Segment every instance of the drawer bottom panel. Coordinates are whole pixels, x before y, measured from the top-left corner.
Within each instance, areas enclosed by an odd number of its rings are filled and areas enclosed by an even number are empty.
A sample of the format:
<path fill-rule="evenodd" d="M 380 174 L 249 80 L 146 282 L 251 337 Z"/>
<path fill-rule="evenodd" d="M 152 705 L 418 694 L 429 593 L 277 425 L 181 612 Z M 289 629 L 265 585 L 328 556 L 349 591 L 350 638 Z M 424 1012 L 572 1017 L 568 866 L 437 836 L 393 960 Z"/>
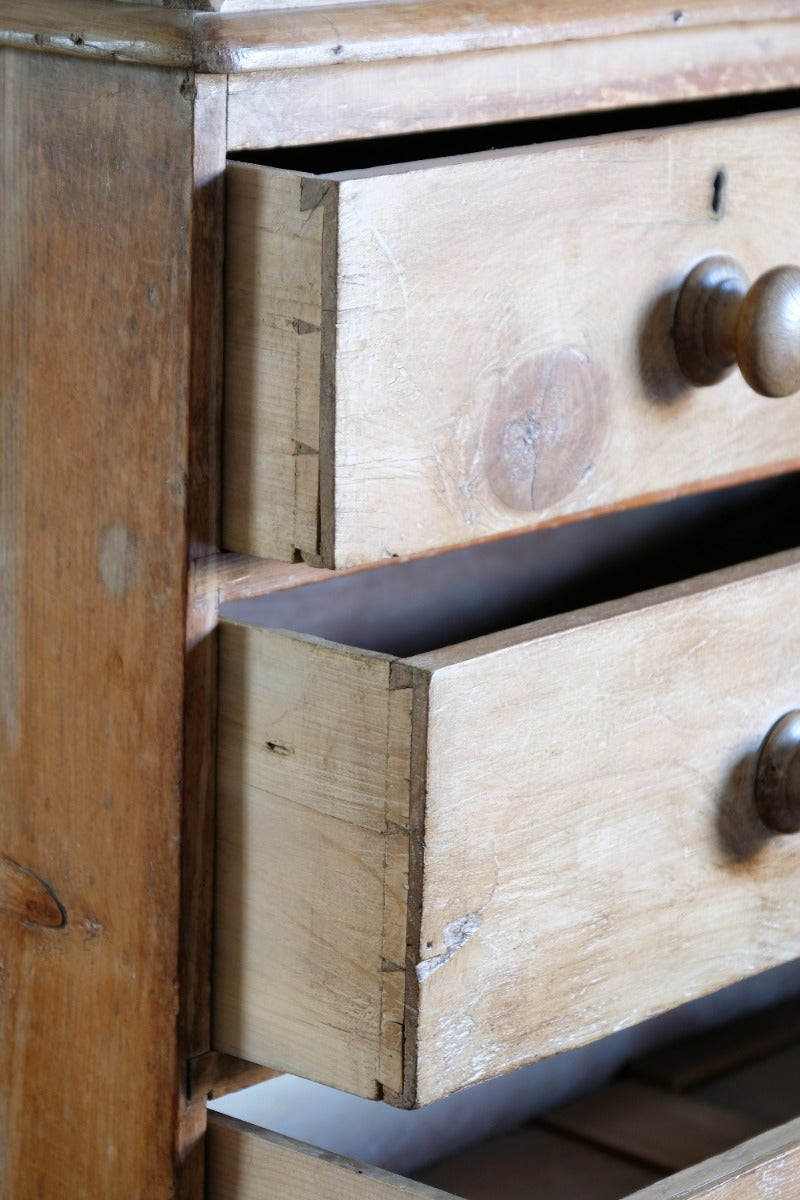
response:
<path fill-rule="evenodd" d="M 265 1200 L 279 1195 L 289 1200 L 395 1200 L 412 1197 L 445 1200 L 618 1200 L 636 1195 L 636 1200 L 760 1200 L 764 1197 L 800 1195 L 800 1001 L 795 999 L 717 1030 L 667 1046 L 631 1062 L 616 1079 L 518 1129 L 428 1167 L 412 1181 L 213 1113 L 209 1129 L 209 1196 L 214 1200 Z"/>

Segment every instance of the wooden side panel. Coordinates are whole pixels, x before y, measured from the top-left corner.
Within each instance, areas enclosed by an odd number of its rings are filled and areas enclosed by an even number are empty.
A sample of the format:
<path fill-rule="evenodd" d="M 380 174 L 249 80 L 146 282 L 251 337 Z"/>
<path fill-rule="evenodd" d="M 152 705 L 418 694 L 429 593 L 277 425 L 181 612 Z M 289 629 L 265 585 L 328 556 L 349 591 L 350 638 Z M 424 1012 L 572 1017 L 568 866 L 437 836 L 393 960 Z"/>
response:
<path fill-rule="evenodd" d="M 0 286 L 2 387 L 0 421 L 0 855 L 53 899 L 64 920 L 27 918 L 0 899 L 0 1195 L 6 1200 L 46 1197 L 173 1197 L 182 1065 L 177 1044 L 186 554 L 186 497 L 192 176 L 192 104 L 181 73 L 3 51 L 0 61 Z"/>
<path fill-rule="evenodd" d="M 398 1200 L 455 1200 L 448 1193 L 363 1164 L 351 1161 L 282 1136 L 253 1127 L 231 1118 L 212 1113 L 209 1118 L 207 1200 L 272 1200 L 275 1196 L 293 1200 Z"/>
<path fill-rule="evenodd" d="M 791 115 L 553 146 L 340 181 L 335 408 L 335 546 L 326 565 L 342 566 L 424 551 L 615 506 L 784 469 L 800 462 L 800 423 L 788 419 L 800 403 L 797 395 L 779 404 L 752 393 L 737 374 L 712 389 L 691 389 L 680 376 L 670 344 L 671 308 L 684 275 L 702 256 L 721 249 L 742 261 L 753 278 L 771 264 L 800 258 L 800 239 L 790 199 L 800 174 L 800 119 Z"/>
<path fill-rule="evenodd" d="M 674 598 L 615 615 L 588 612 L 585 624 L 537 636 L 492 650 L 491 637 L 439 657 L 452 663 L 435 671 L 436 654 L 411 661 L 433 670 L 430 695 L 423 907 L 419 957 L 418 1102 L 427 1102 L 468 1083 L 588 1041 L 800 954 L 800 864 L 794 837 L 769 836 L 755 814 L 751 796 L 755 757 L 766 730 L 800 697 L 800 631 L 791 616 L 798 586 L 797 556 L 788 554 L 774 570 L 734 569 L 726 586 L 710 586 L 719 576 L 664 592 Z"/>
<path fill-rule="evenodd" d="M 226 290 L 226 377 L 225 382 L 223 543 L 227 548 L 290 561 L 300 552 L 312 562 L 318 551 L 322 289 L 322 246 L 325 185 L 282 172 L 267 172 L 248 165 L 232 164 L 228 171 Z"/>
<path fill-rule="evenodd" d="M 385 927 L 387 918 L 400 922 L 400 941 L 404 942 L 405 924 L 402 856 L 407 857 L 408 738 L 410 690 L 389 692 L 390 659 L 226 622 L 221 629 L 214 1021 L 214 1048 L 371 1097 L 402 1090 L 402 1058 L 396 1032 L 405 958 L 398 956 L 396 932 Z M 381 1026 L 393 1019 L 391 1037 L 384 1049 Z"/>

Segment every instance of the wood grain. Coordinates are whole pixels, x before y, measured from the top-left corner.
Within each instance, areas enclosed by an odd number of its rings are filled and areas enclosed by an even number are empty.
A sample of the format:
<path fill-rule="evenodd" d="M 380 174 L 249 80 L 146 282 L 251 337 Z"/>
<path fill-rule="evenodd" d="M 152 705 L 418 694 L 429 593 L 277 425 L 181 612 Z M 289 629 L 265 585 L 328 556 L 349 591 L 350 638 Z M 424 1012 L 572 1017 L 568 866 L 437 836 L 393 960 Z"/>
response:
<path fill-rule="evenodd" d="M 208 1200 L 261 1200 L 278 1196 L 302 1200 L 372 1200 L 452 1200 L 448 1193 L 339 1156 L 215 1113 L 210 1113 L 208 1135 Z"/>
<path fill-rule="evenodd" d="M 402 1092 L 402 1059 L 397 1031 L 402 1028 L 400 1002 L 405 961 L 405 926 L 386 928 L 405 894 L 409 832 L 402 801 L 408 787 L 409 706 L 402 693 L 389 691 L 389 658 L 365 653 L 344 655 L 334 646 L 225 622 L 221 628 L 221 650 L 213 1035 L 214 1048 L 368 1096 L 379 1096 L 383 1087 Z"/>
<path fill-rule="evenodd" d="M 322 286 L 323 187 L 293 175 L 233 167 L 228 173 L 226 292 L 227 323 L 224 428 L 224 481 L 223 536 L 226 546 L 259 546 L 261 555 L 292 560 L 298 546 L 312 563 L 318 556 Z"/>
<path fill-rule="evenodd" d="M 186 498 L 192 182 L 192 104 L 181 89 L 182 73 L 4 51 L 0 59 L 3 95 L 0 189 L 2 255 L 0 353 L 4 375 L 0 413 L 0 560 L 2 567 L 0 639 L 0 852 L 40 881 L 63 909 L 63 923 L 1 920 L 0 1023 L 0 1195 L 9 1200 L 48 1196 L 165 1198 L 176 1195 L 182 1063 L 177 1042 L 186 558 Z"/>
<path fill-rule="evenodd" d="M 718 243 L 757 272 L 774 260 L 800 256 L 800 241 L 787 196 L 800 140 L 800 120 L 791 114 L 642 134 L 625 135 L 326 176 L 322 181 L 246 164 L 230 168 L 239 238 L 252 266 L 233 277 L 228 331 L 231 365 L 226 547 L 265 557 L 314 557 L 320 536 L 323 565 L 343 567 L 431 550 L 665 495 L 800 464 L 800 437 L 787 417 L 800 401 L 776 402 L 755 396 L 739 377 L 701 391 L 690 388 L 677 366 L 670 338 L 672 305 L 689 267 Z M 302 303 L 277 281 L 272 262 L 283 267 L 279 277 L 321 287 L 324 322 L 321 375 Z M 314 476 L 315 454 L 298 454 L 298 407 L 320 449 L 325 472 Z M 312 189 L 324 214 L 312 244 L 287 232 L 309 218 Z M 270 213 L 272 190 L 287 191 L 297 189 L 291 215 Z M 720 171 L 725 179 L 725 207 L 711 208 Z M 633 231 L 648 267 L 628 251 Z M 320 501 L 320 529 L 306 528 Z M 614 277 L 615 302 L 606 301 L 607 279 Z M 481 253 L 464 257 L 464 245 L 481 246 Z M 335 273 L 322 249 L 331 242 Z M 301 512 L 306 537 L 296 536 Z"/>
<path fill-rule="evenodd" d="M 384 1200 L 415 1196 L 432 1200 L 455 1200 L 454 1193 L 368 1167 L 213 1113 L 209 1123 L 209 1200 L 264 1200 L 276 1194 L 295 1200 L 316 1200 L 320 1194 L 331 1200 Z M 741 1144 L 735 1148 L 631 1193 L 628 1200 L 705 1200 L 714 1196 L 728 1200 L 762 1200 L 775 1195 L 791 1195 L 800 1182 L 800 1121 L 794 1121 Z M 529 1196 L 532 1180 L 539 1193 L 562 1200 L 579 1200 L 591 1186 L 592 1194 L 612 1199 L 641 1182 L 644 1170 L 621 1160 L 614 1161 L 586 1146 L 549 1136 L 551 1151 L 548 1156 L 548 1134 L 536 1130 L 528 1140 L 536 1151 L 544 1150 L 541 1174 L 528 1158 L 525 1135 L 519 1135 L 521 1159 L 511 1177 L 511 1196 Z M 490 1146 L 477 1150 L 472 1162 L 467 1155 L 462 1175 L 445 1166 L 425 1173 L 426 1178 L 452 1180 L 465 1195 L 496 1197 L 491 1180 L 498 1178 L 499 1163 Z"/>
<path fill-rule="evenodd" d="M 635 1193 L 635 1200 L 703 1200 L 722 1197 L 726 1200 L 765 1200 L 773 1195 L 789 1196 L 800 1187 L 800 1120 L 796 1120 L 761 1135 L 715 1158 L 688 1169 Z"/>
<path fill-rule="evenodd" d="M 431 672 L 422 911 L 416 1097 L 423 1103 L 471 1080 L 580 1044 L 797 955 L 796 855 L 792 840 L 766 837 L 750 801 L 754 761 L 761 737 L 800 689 L 794 632 L 781 619 L 797 582 L 797 555 L 792 553 L 621 603 L 535 625 L 408 661 Z"/>
<path fill-rule="evenodd" d="M 788 554 L 396 662 L 386 658 L 269 629 L 225 625 L 221 739 L 221 899 L 218 1048 L 319 1079 L 321 1051 L 306 1024 L 324 1023 L 325 1081 L 373 1095 L 379 957 L 395 972 L 404 935 L 411 938 L 404 1003 L 392 974 L 392 1031 L 403 1025 L 403 1085 L 394 1101 L 425 1104 L 457 1088 L 588 1041 L 797 955 L 796 856 L 791 839 L 769 838 L 752 805 L 752 779 L 762 734 L 800 690 L 796 634 L 784 619 L 797 585 L 798 553 Z M 314 950 L 332 861 L 348 895 L 370 896 L 363 910 L 324 936 L 325 953 L 342 938 L 336 970 Z M 395 795 L 395 816 L 370 808 L 372 825 L 410 838 L 407 902 L 402 871 L 389 886 L 391 855 L 367 831 L 353 797 Z M 412 726 L 390 720 L 398 749 L 387 759 L 386 704 L 399 695 L 413 693 Z M 351 990 L 370 997 L 367 1021 L 342 1062 L 342 1030 L 354 1029 Z M 338 999 L 318 1013 L 311 964 L 335 977 Z M 326 866 L 317 861 L 309 820 L 328 825 Z M 345 951 L 355 925 L 366 950 L 356 967 Z M 341 732 L 321 771 L 319 749 L 334 726 Z M 313 1018 L 298 1009 L 297 995 L 312 996 Z M 363 1069 L 357 1078 L 351 1059 L 363 1046 Z M 283 1013 L 279 1035 L 267 1010 Z M 356 856 L 350 839 L 366 838 Z M 300 895 L 293 880 L 308 880 Z"/>

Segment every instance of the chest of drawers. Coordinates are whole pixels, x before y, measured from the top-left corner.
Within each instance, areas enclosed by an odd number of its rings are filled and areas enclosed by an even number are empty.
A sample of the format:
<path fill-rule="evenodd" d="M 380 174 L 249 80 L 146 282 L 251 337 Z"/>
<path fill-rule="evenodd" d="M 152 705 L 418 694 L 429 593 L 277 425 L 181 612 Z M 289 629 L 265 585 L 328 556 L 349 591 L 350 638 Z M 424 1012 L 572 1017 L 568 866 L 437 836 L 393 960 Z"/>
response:
<path fill-rule="evenodd" d="M 735 258 L 749 277 L 800 257 L 794 210 L 800 8 L 789 0 L 700 0 L 688 9 L 439 2 L 267 7 L 256 0 L 199 0 L 194 6 L 113 0 L 1 0 L 3 261 L 0 704 L 0 1036 L 7 1069 L 0 1090 L 0 1196 L 288 1197 L 443 1194 L 239 1128 L 205 1137 L 207 1092 L 257 1073 L 243 1059 L 408 1105 L 422 1103 L 797 958 L 798 916 L 792 801 L 755 777 L 787 753 L 763 739 L 798 702 L 795 547 L 792 486 L 775 483 L 798 468 L 797 400 L 759 397 L 734 371 L 709 388 L 690 387 L 675 358 L 676 296 L 693 266 L 713 254 Z M 769 516 L 722 554 L 712 532 L 695 559 L 659 572 L 555 598 L 566 560 L 598 562 L 620 519 L 640 564 L 652 535 L 622 511 L 745 485 Z M 658 1185 L 658 1196 L 765 1195 L 777 1175 L 797 1187 L 797 1127 L 787 1126 L 690 1179 Z M 441 628 L 414 646 L 333 630 L 327 598 L 346 581 L 357 604 L 389 611 L 393 589 L 431 597 Z M 553 562 L 555 587 L 544 609 L 454 630 L 465 592 L 529 599 Z M 223 602 L 286 596 L 295 615 L 316 592 L 309 621 L 236 613 L 217 623 Z M 728 350 L 732 284 L 711 342 Z"/>

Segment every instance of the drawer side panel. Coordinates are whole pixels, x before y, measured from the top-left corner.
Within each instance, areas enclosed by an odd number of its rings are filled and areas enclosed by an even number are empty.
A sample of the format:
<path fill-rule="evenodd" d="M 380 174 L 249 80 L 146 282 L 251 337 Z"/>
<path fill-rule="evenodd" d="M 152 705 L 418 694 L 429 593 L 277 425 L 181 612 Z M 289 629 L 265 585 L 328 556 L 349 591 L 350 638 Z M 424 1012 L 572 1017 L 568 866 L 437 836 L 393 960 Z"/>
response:
<path fill-rule="evenodd" d="M 228 549 L 291 561 L 300 552 L 312 563 L 318 552 L 322 290 L 322 250 L 325 188 L 315 181 L 277 171 L 264 172 L 246 164 L 230 164 L 227 174 L 226 326 L 223 541 Z"/>
<path fill-rule="evenodd" d="M 389 660 L 271 631 L 226 623 L 221 630 L 214 1020 L 214 1048 L 369 1097 L 402 1089 L 402 998 L 405 959 L 397 954 L 397 942 L 404 942 L 408 840 L 408 764 L 409 690 L 389 692 Z"/>

